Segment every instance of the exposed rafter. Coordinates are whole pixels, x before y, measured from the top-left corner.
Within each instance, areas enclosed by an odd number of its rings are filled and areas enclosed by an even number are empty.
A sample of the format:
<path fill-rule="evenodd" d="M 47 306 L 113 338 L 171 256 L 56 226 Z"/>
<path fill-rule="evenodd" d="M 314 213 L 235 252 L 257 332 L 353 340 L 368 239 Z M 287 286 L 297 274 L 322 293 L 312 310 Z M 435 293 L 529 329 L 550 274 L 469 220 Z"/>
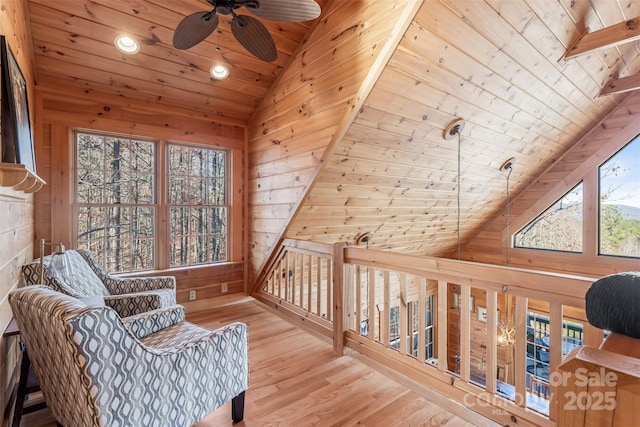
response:
<path fill-rule="evenodd" d="M 640 16 L 590 33 L 588 29 L 571 45 L 570 45 L 562 59 L 569 59 L 601 49 L 610 48 L 623 44 L 635 41 L 640 40 Z"/>
<path fill-rule="evenodd" d="M 626 92 L 632 91 L 640 89 L 640 75 L 633 75 L 625 77 L 614 80 L 605 86 L 601 91 L 600 96 Z"/>

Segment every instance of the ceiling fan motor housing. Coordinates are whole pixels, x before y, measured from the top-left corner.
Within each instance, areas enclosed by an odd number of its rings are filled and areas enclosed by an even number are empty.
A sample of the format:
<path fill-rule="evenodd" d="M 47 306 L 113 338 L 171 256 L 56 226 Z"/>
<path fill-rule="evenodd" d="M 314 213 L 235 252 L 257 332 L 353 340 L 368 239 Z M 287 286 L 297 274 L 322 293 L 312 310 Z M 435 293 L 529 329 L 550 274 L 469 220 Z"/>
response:
<path fill-rule="evenodd" d="M 251 9 L 255 9 L 259 7 L 259 2 L 256 0 L 207 0 L 210 5 L 214 6 L 214 11 L 222 15 L 227 15 L 234 14 L 234 10 L 244 6 Z"/>
<path fill-rule="evenodd" d="M 174 47 L 181 50 L 188 49 L 203 41 L 217 28 L 219 22 L 218 15 L 232 16 L 231 23 L 232 34 L 243 47 L 257 58 L 266 62 L 272 62 L 277 59 L 278 53 L 273 38 L 266 27 L 260 20 L 247 15 L 237 15 L 235 10 L 244 7 L 260 18 L 285 22 L 301 22 L 317 18 L 321 12 L 319 4 L 314 0 L 272 0 L 261 4 L 259 0 L 205 0 L 209 5 L 213 6 L 213 10 L 194 13 L 184 18 L 178 25 L 174 33 L 173 42 Z"/>

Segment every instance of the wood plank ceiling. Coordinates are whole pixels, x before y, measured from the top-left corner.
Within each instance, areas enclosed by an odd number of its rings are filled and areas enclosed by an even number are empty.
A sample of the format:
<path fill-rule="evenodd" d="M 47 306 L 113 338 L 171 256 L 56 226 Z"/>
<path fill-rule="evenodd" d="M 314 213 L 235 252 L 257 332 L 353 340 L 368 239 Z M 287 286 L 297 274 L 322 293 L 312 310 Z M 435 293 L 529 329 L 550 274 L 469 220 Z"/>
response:
<path fill-rule="evenodd" d="M 593 31 L 640 16 L 640 2 L 624 0 L 426 0 L 346 134 L 319 165 L 315 181 L 298 184 L 304 187 L 297 204 L 286 201 L 283 230 L 279 224 L 261 234 L 273 244 L 275 235 L 330 242 L 341 240 L 352 242 L 359 232 L 373 232 L 372 245 L 378 248 L 433 255 L 451 255 L 456 245 L 459 221 L 463 241 L 473 235 L 490 219 L 502 213 L 506 196 L 505 175 L 498 170 L 503 161 L 513 156 L 517 160 L 510 179 L 512 195 L 521 191 L 592 128 L 626 95 L 597 96 L 613 78 L 636 75 L 640 70 L 640 47 L 636 41 L 564 61 L 559 61 L 572 41 L 587 27 Z M 28 0 L 36 57 L 36 82 L 42 86 L 68 85 L 194 111 L 225 124 L 247 125 L 273 86 L 315 22 L 287 23 L 263 21 L 275 39 L 279 57 L 273 64 L 264 63 L 247 54 L 233 38 L 226 18 L 206 41 L 185 52 L 170 47 L 173 30 L 185 15 L 208 8 L 204 0 Z M 457 138 L 446 142 L 442 137 L 443 128 L 456 116 L 466 120 L 461 140 L 460 219 L 457 208 Z M 113 46 L 113 38 L 124 30 L 143 42 L 141 53 L 133 57 L 119 53 Z M 251 221 L 270 220 L 270 213 L 278 210 L 278 200 L 272 200 L 250 208 Z M 212 82 L 207 70 L 218 60 L 231 65 L 231 78 Z M 273 174 L 274 182 L 294 182 L 284 176 L 296 175 L 296 165 L 288 165 L 288 170 Z M 288 140 L 283 139 L 273 148 L 283 154 L 270 156 L 272 162 L 282 162 Z M 336 2 L 320 1 L 324 15 Z M 379 18 L 367 20 L 366 25 L 386 24 Z M 252 236 L 251 245 L 266 245 Z M 314 79 L 310 70 L 299 78 Z"/>
<path fill-rule="evenodd" d="M 205 41 L 183 52 L 172 47 L 173 33 L 179 22 L 189 14 L 213 9 L 205 0 L 59 0 L 29 0 L 28 5 L 36 56 L 36 78 L 39 85 L 48 86 L 65 85 L 81 87 L 87 90 L 121 95 L 127 97 L 201 112 L 223 123 L 245 125 L 253 111 L 263 98 L 314 21 L 295 23 L 262 20 L 274 39 L 279 56 L 273 63 L 266 63 L 247 53 L 231 34 L 229 17 L 220 17 L 220 25 Z M 114 48 L 114 38 L 121 33 L 129 34 L 142 44 L 139 55 L 125 55 Z M 229 78 L 220 81 L 212 79 L 209 74 L 210 67 L 220 62 L 232 68 Z M 256 16 L 242 8 L 240 14 Z M 318 0 L 321 7 L 327 0 Z"/>
<path fill-rule="evenodd" d="M 510 157 L 517 158 L 510 179 L 512 197 L 519 193 L 601 120 L 625 95 L 598 97 L 601 89 L 615 76 L 636 75 L 640 69 L 639 45 L 631 43 L 565 61 L 559 61 L 570 43 L 587 26 L 593 31 L 640 15 L 640 2 L 605 0 L 580 1 L 498 0 L 426 0 L 345 137 L 333 151 L 287 231 L 286 236 L 330 242 L 342 240 L 354 243 L 356 235 L 366 232 L 373 233 L 369 244 L 379 249 L 442 256 L 455 256 L 459 219 L 463 246 L 489 219 L 504 213 L 506 193 L 506 174 L 498 169 Z M 443 129 L 455 116 L 467 120 L 461 138 L 460 219 L 457 215 L 457 139 L 443 140 Z"/>

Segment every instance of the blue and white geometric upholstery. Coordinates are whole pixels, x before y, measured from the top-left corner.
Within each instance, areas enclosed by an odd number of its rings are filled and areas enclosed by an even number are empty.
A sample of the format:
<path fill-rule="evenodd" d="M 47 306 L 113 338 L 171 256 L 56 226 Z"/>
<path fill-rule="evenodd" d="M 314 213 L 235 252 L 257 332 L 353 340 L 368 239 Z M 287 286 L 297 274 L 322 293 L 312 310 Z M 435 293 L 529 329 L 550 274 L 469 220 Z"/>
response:
<path fill-rule="evenodd" d="M 244 393 L 248 386 L 247 326 L 242 323 L 234 323 L 214 331 L 184 322 L 184 310 L 181 306 L 170 307 L 124 319 L 108 306 L 86 306 L 77 299 L 57 292 L 46 286 L 29 286 L 10 292 L 9 300 L 47 404 L 56 420 L 66 427 L 83 426 L 126 427 L 188 427 L 231 399 L 234 422 L 243 419 Z"/>
<path fill-rule="evenodd" d="M 39 258 L 23 266 L 21 271 L 25 285 L 42 284 L 49 286 L 55 290 L 77 298 L 103 296 L 106 304 L 118 312 L 121 317 L 125 317 L 159 308 L 176 305 L 175 278 L 171 276 L 166 276 L 131 278 L 120 278 L 109 275 L 95 259 L 87 249 L 65 250 L 65 255 L 69 264 L 70 275 L 51 277 L 48 273 L 48 268 L 51 256 L 44 257 L 44 280 L 40 281 Z"/>

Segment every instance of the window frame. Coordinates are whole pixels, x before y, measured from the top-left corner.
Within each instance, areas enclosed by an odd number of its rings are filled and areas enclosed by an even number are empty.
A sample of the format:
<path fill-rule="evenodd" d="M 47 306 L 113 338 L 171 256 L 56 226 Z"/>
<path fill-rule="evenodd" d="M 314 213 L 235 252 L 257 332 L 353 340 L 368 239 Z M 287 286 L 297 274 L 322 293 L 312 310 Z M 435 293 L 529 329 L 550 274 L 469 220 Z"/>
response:
<path fill-rule="evenodd" d="M 141 273 L 175 271 L 197 268 L 209 268 L 242 261 L 244 257 L 244 240 L 242 206 L 245 198 L 243 184 L 245 171 L 243 147 L 230 144 L 204 143 L 190 139 L 182 140 L 171 138 L 155 137 L 149 134 L 137 135 L 93 129 L 75 127 L 69 129 L 69 163 L 68 194 L 60 197 L 70 201 L 68 229 L 70 233 L 67 239 L 71 247 L 78 247 L 78 220 L 77 175 L 77 133 L 94 134 L 100 136 L 121 137 L 125 139 L 137 139 L 155 142 L 155 174 L 154 179 L 155 205 L 155 224 L 154 267 L 150 269 L 115 272 L 130 275 Z M 225 261 L 189 266 L 170 267 L 169 261 L 168 182 L 168 144 L 224 151 L 226 152 L 225 176 L 227 217 L 227 256 Z"/>
<path fill-rule="evenodd" d="M 640 256 L 625 255 L 615 254 L 603 253 L 602 248 L 603 239 L 602 234 L 602 209 L 603 205 L 602 194 L 602 183 L 601 168 L 628 147 L 633 144 L 638 144 L 640 147 L 640 135 L 639 133 L 625 144 L 619 148 L 603 161 L 599 163 L 595 169 L 597 206 L 596 213 L 596 255 L 600 257 L 624 259 L 634 261 L 640 260 Z"/>
<path fill-rule="evenodd" d="M 640 124 L 635 128 L 631 127 L 611 138 L 608 144 L 602 146 L 594 153 L 577 169 L 560 181 L 533 204 L 511 220 L 511 230 L 508 235 L 502 233 L 503 245 L 508 245 L 512 259 L 520 258 L 529 260 L 527 265 L 531 268 L 548 268 L 548 263 L 562 262 L 575 266 L 579 264 L 588 264 L 594 266 L 600 266 L 604 263 L 615 262 L 616 268 L 623 270 L 632 270 L 637 268 L 638 258 L 614 255 L 599 254 L 599 183 L 598 168 L 634 140 L 640 133 Z M 554 250 L 530 248 L 515 246 L 515 234 L 559 200 L 572 188 L 580 182 L 583 182 L 583 249 L 581 253 Z"/>
<path fill-rule="evenodd" d="M 166 226 L 162 230 L 166 235 L 167 248 L 166 257 L 167 268 L 172 269 L 176 269 L 194 267 L 205 265 L 216 265 L 229 261 L 230 247 L 231 195 L 231 181 L 230 177 L 231 171 L 231 153 L 229 149 L 207 146 L 202 144 L 186 143 L 181 141 L 167 140 L 164 145 L 164 149 L 163 153 L 165 157 L 163 173 L 164 188 L 163 195 L 164 207 L 163 211 L 166 216 Z M 225 156 L 224 175 L 224 184 L 225 190 L 223 207 L 226 209 L 226 218 L 227 216 L 225 247 L 226 259 L 219 261 L 210 263 L 188 264 L 175 266 L 171 266 L 171 249 L 170 226 L 171 228 L 170 212 L 171 206 L 178 206 L 170 204 L 169 195 L 169 151 L 171 146 L 174 146 L 223 152 Z M 199 205 L 189 205 L 193 207 Z"/>
<path fill-rule="evenodd" d="M 581 180 L 574 185 L 532 219 L 510 236 L 511 239 L 510 246 L 515 249 L 524 249 L 544 251 L 573 254 L 582 254 L 585 250 L 585 243 L 584 224 L 586 220 L 585 215 L 585 201 L 586 197 L 584 180 Z M 566 197 L 579 188 L 577 187 L 581 187 L 581 192 L 580 196 L 582 200 L 581 224 L 580 249 L 578 250 L 559 249 L 535 247 L 529 246 L 522 246 L 517 244 L 517 235 L 522 232 L 544 215 L 554 206 L 562 201 Z"/>
<path fill-rule="evenodd" d="M 134 273 L 142 271 L 148 271 L 157 269 L 158 255 L 159 222 L 158 203 L 158 199 L 160 195 L 158 188 L 159 178 L 158 160 L 159 140 L 155 138 L 135 135 L 128 135 L 110 132 L 104 132 L 93 130 L 73 129 L 71 137 L 71 163 L 72 161 L 71 186 L 72 213 L 71 222 L 71 239 L 72 247 L 79 248 L 78 231 L 79 233 L 78 220 L 81 207 L 85 206 L 92 206 L 92 204 L 80 203 L 78 199 L 78 134 L 92 135 L 103 138 L 119 138 L 129 140 L 145 141 L 152 144 L 154 151 L 153 155 L 154 169 L 152 177 L 152 184 L 153 186 L 151 203 L 143 203 L 139 204 L 125 203 L 118 204 L 102 203 L 93 204 L 93 206 L 107 208 L 114 206 L 132 208 L 137 206 L 144 207 L 151 207 L 154 212 L 153 226 L 154 234 L 152 239 L 153 243 L 153 249 L 152 254 L 154 267 L 150 269 L 122 270 L 123 273 Z M 93 254 L 104 267 L 108 270 L 108 265 L 102 262 L 103 257 L 99 254 Z"/>

